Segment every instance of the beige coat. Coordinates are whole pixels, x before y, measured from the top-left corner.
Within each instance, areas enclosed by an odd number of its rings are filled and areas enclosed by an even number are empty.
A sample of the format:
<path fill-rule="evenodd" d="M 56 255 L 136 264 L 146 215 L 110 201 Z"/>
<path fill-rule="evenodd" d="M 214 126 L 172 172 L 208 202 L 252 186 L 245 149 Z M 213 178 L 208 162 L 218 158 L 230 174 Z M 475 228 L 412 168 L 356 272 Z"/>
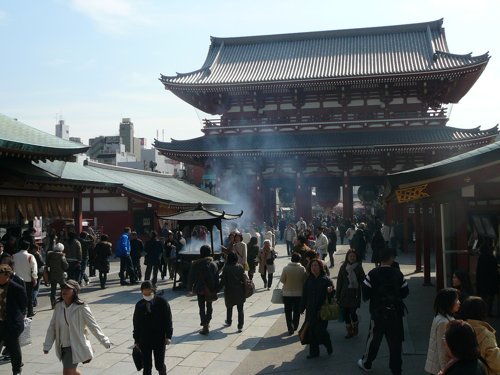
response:
<path fill-rule="evenodd" d="M 105 336 L 95 320 L 89 307 L 86 303 L 80 305 L 73 303 L 69 312 L 66 316 L 68 322 L 73 361 L 75 363 L 79 363 L 93 359 L 93 353 L 88 336 L 88 329 L 100 341 L 103 346 L 109 348 L 111 344 L 109 338 Z M 57 302 L 48 328 L 43 346 L 43 350 L 48 352 L 51 348 L 55 340 L 55 348 L 57 357 L 61 360 L 61 344 L 60 339 L 61 325 L 66 323 L 64 312 L 64 302 Z"/>
<path fill-rule="evenodd" d="M 450 359 L 446 352 L 446 347 L 445 342 L 443 339 L 449 321 L 454 320 L 453 316 L 437 314 L 432 323 L 429 340 L 428 351 L 425 366 L 425 372 L 432 374 L 437 374 L 446 367 L 446 365 Z"/>
<path fill-rule="evenodd" d="M 495 334 L 496 332 L 487 322 L 470 319 L 466 321 L 474 328 L 479 346 L 480 350 L 481 357 L 485 360 L 488 366 L 488 375 L 496 375 L 500 374 L 500 348 L 498 347 Z"/>
<path fill-rule="evenodd" d="M 280 281 L 283 285 L 282 291 L 284 297 L 301 297 L 305 280 L 307 279 L 307 274 L 305 268 L 299 263 L 290 262 L 288 265 L 283 268 L 281 276 Z"/>
<path fill-rule="evenodd" d="M 263 247 L 259 252 L 258 256 L 259 268 L 259 273 L 262 274 L 266 274 L 266 272 L 269 274 L 273 274 L 275 271 L 275 267 L 274 262 L 270 265 L 267 264 L 267 259 L 275 259 L 277 255 L 276 251 L 274 250 L 264 251 Z"/>

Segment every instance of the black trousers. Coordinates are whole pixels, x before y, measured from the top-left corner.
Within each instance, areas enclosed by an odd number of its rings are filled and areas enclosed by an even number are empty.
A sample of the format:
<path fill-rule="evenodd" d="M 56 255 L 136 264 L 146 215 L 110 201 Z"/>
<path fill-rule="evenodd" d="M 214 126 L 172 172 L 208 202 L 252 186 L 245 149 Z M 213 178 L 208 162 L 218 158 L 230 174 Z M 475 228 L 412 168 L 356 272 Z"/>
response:
<path fill-rule="evenodd" d="M 309 353 L 314 356 L 319 355 L 319 351 L 320 345 L 324 345 L 328 349 L 332 347 L 331 339 L 329 334 L 327 330 L 328 322 L 320 319 L 314 319 L 310 321 L 310 334 L 309 332 L 310 338 Z"/>
<path fill-rule="evenodd" d="M 155 368 L 160 375 L 167 375 L 167 369 L 165 363 L 165 353 L 166 349 L 164 344 L 156 345 L 153 346 L 146 344 L 139 346 L 141 350 L 143 358 L 143 375 L 152 375 L 152 355 L 154 355 L 154 360 Z"/>
<path fill-rule="evenodd" d="M 267 279 L 266 277 L 266 273 L 262 273 L 261 276 L 262 279 L 264 283 L 264 287 L 270 288 L 272 284 L 273 277 L 273 273 L 267 273 Z"/>
<path fill-rule="evenodd" d="M 18 336 L 14 336 L 8 329 L 7 321 L 0 321 L 0 341 L 3 341 L 4 345 L 8 352 L 11 358 L 12 372 L 15 374 L 21 372 L 22 362 L 22 354 L 21 349 L 19 344 L 19 340 Z"/>
<path fill-rule="evenodd" d="M 376 357 L 381 344 L 382 338 L 385 336 L 389 349 L 390 357 L 389 362 L 389 366 L 393 374 L 401 375 L 402 367 L 402 343 L 404 336 L 402 317 L 398 317 L 390 319 L 383 319 L 385 318 L 376 319 L 372 318 L 367 339 L 365 352 L 362 359 L 363 363 L 366 367 L 371 368 L 372 364 Z"/>
<path fill-rule="evenodd" d="M 104 288 L 106 284 L 107 278 L 107 273 L 99 271 L 99 277 L 101 288 Z"/>
<path fill-rule="evenodd" d="M 285 315 L 288 331 L 295 331 L 298 329 L 300 317 L 300 309 L 301 297 L 295 297 L 283 296 L 284 304 Z"/>
<path fill-rule="evenodd" d="M 119 274 L 120 282 L 125 282 L 125 271 L 126 271 L 130 278 L 131 283 L 132 282 L 136 282 L 136 277 L 135 273 L 133 269 L 131 257 L 128 255 L 124 256 L 120 256 L 120 269 Z"/>
<path fill-rule="evenodd" d="M 291 255 L 293 251 L 293 241 L 286 241 L 287 251 L 287 255 Z"/>
<path fill-rule="evenodd" d="M 238 319 L 238 329 L 242 328 L 244 324 L 244 316 L 243 303 L 237 305 Z M 232 324 L 232 318 L 233 306 L 226 308 L 226 320 L 228 324 Z"/>
<path fill-rule="evenodd" d="M 146 267 L 145 276 L 144 280 L 150 280 L 154 286 L 156 286 L 158 273 L 159 266 L 157 264 L 153 265 L 149 264 Z M 152 274 L 152 279 L 151 276 L 151 272 Z"/>
<path fill-rule="evenodd" d="M 347 325 L 349 325 L 353 323 L 357 323 L 358 322 L 357 309 L 356 307 L 343 307 L 343 311 L 345 323 Z"/>
<path fill-rule="evenodd" d="M 212 306 L 212 302 L 208 301 L 206 301 L 205 296 L 201 294 L 197 294 L 197 299 L 199 308 L 199 312 L 200 320 L 201 325 L 207 325 L 211 322 L 213 310 Z"/>

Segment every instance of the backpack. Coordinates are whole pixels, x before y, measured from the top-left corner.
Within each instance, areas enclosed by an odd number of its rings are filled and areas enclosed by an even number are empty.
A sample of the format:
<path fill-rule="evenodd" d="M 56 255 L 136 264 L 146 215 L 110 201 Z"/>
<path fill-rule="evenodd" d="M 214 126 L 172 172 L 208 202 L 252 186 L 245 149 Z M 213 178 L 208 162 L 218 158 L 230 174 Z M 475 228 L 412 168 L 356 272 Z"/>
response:
<path fill-rule="evenodd" d="M 389 319 L 394 319 L 403 316 L 404 308 L 404 304 L 400 292 L 400 286 L 393 280 L 383 280 L 375 292 L 373 299 L 375 303 L 374 315 L 378 318 Z"/>

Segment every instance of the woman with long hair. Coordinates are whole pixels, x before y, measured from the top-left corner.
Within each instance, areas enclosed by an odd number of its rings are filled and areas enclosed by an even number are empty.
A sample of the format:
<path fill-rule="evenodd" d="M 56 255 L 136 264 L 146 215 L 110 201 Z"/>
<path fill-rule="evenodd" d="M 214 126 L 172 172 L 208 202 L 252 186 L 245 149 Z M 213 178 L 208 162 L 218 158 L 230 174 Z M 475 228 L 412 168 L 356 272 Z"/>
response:
<path fill-rule="evenodd" d="M 310 342 L 308 359 L 317 358 L 320 353 L 320 345 L 324 345 L 329 355 L 333 352 L 330 336 L 327 330 L 328 320 L 322 320 L 319 315 L 320 309 L 328 295 L 332 297 L 335 291 L 331 279 L 327 277 L 324 271 L 324 266 L 322 261 L 318 259 L 313 259 L 309 264 L 309 276 L 304 285 L 301 304 L 301 312 L 306 312 L 305 321 L 309 324 L 308 333 Z"/>
<path fill-rule="evenodd" d="M 348 339 L 358 335 L 358 322 L 357 310 L 360 306 L 361 302 L 361 286 L 365 277 L 365 273 L 362 266 L 359 256 L 355 250 L 351 249 L 346 253 L 345 261 L 339 270 L 337 281 L 337 289 L 336 293 L 339 306 L 343 309 L 347 333 L 345 337 Z"/>
<path fill-rule="evenodd" d="M 256 271 L 256 267 L 258 263 L 259 246 L 257 237 L 251 237 L 249 242 L 247 245 L 247 261 L 249 269 L 248 271 L 248 275 L 251 280 L 252 280 L 254 275 Z"/>
<path fill-rule="evenodd" d="M 221 277 L 221 281 L 224 287 L 224 297 L 226 309 L 226 317 L 225 326 L 231 326 L 232 322 L 232 318 L 233 306 L 236 305 L 238 314 L 238 324 L 237 326 L 238 332 L 241 332 L 244 324 L 244 312 L 243 307 L 246 299 L 245 290 L 245 278 L 243 266 L 238 261 L 238 256 L 234 253 L 229 253 L 227 259 L 227 264 L 224 266 Z"/>
<path fill-rule="evenodd" d="M 450 358 L 449 358 L 443 338 L 447 327 L 449 323 L 454 320 L 454 315 L 459 311 L 460 307 L 459 294 L 457 289 L 451 288 L 446 288 L 439 291 L 434 300 L 434 308 L 435 316 L 432 323 L 429 339 L 428 351 L 425 366 L 425 370 L 426 372 L 434 375 L 439 373 L 443 369 L 444 369 Z"/>
<path fill-rule="evenodd" d="M 63 375 L 80 375 L 81 373 L 77 368 L 79 363 L 89 363 L 93 357 L 93 351 L 87 336 L 87 329 L 96 337 L 105 348 L 109 349 L 111 345 L 109 338 L 105 336 L 101 329 L 98 325 L 88 305 L 79 298 L 80 285 L 74 280 L 67 280 L 61 288 L 61 294 L 55 305 L 53 315 L 48 327 L 43 347 L 43 352 L 47 355 L 54 343 L 57 357 L 63 364 Z"/>

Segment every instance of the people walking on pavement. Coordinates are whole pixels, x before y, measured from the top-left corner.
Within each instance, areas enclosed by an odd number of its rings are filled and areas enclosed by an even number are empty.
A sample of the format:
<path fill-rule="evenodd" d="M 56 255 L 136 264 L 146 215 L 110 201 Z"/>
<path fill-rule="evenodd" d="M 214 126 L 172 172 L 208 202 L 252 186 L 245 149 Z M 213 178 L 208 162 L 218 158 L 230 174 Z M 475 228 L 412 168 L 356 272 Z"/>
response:
<path fill-rule="evenodd" d="M 158 272 L 160 265 L 162 255 L 163 251 L 163 246 L 157 235 L 157 231 L 150 231 L 150 239 L 146 242 L 145 247 L 145 261 L 146 267 L 145 276 L 145 280 L 150 280 L 154 288 L 156 288 Z"/>
<path fill-rule="evenodd" d="M 247 262 L 249 267 L 248 274 L 249 277 L 251 281 L 256 271 L 256 267 L 258 263 L 258 256 L 260 248 L 259 249 L 258 241 L 257 237 L 251 237 L 249 242 L 247 245 Z"/>
<path fill-rule="evenodd" d="M 120 265 L 119 276 L 121 285 L 127 285 L 129 284 L 126 280 L 125 273 L 126 271 L 130 279 L 131 284 L 136 284 L 137 282 L 136 276 L 132 265 L 132 261 L 130 255 L 131 248 L 130 245 L 130 238 L 131 227 L 125 227 L 118 243 L 116 251 L 116 256 L 120 258 Z"/>
<path fill-rule="evenodd" d="M 322 320 L 319 315 L 320 310 L 327 296 L 333 297 L 335 291 L 331 279 L 325 275 L 322 261 L 319 259 L 313 259 L 309 265 L 310 274 L 304 284 L 301 303 L 301 312 L 306 312 L 305 320 L 308 324 L 309 338 L 309 352 L 308 359 L 317 358 L 320 354 L 320 345 L 324 345 L 329 355 L 333 352 L 330 336 L 327 330 L 328 320 Z"/>
<path fill-rule="evenodd" d="M 264 288 L 268 287 L 267 290 L 270 290 L 272 283 L 273 275 L 275 271 L 275 260 L 277 256 L 277 252 L 271 247 L 271 240 L 265 239 L 262 248 L 259 252 L 258 259 L 259 257 L 259 272 L 264 283 Z"/>
<path fill-rule="evenodd" d="M 321 260 L 325 259 L 328 253 L 328 239 L 324 232 L 324 228 L 320 226 L 316 229 L 317 235 L 315 243 L 314 248 L 319 255 Z"/>
<path fill-rule="evenodd" d="M 154 355 L 154 360 L 155 368 L 160 375 L 166 375 L 167 371 L 165 359 L 166 346 L 171 343 L 173 332 L 172 314 L 169 302 L 155 294 L 155 289 L 150 281 L 146 280 L 141 285 L 142 299 L 136 303 L 133 316 L 133 332 L 134 344 L 140 351 L 142 355 L 143 367 L 143 375 L 152 375 L 152 355 Z"/>
<path fill-rule="evenodd" d="M 294 241 L 297 237 L 297 233 L 292 223 L 289 223 L 284 231 L 284 238 L 286 243 L 287 251 L 287 255 L 289 256 L 291 255 L 293 251 Z"/>
<path fill-rule="evenodd" d="M 67 234 L 67 239 L 64 243 L 64 252 L 69 265 L 67 273 L 68 273 L 68 278 L 76 281 L 80 280 L 81 269 L 82 253 L 82 247 L 80 242 L 77 238 L 77 236 L 74 230 L 70 230 Z"/>
<path fill-rule="evenodd" d="M 403 319 L 405 307 L 403 299 L 407 297 L 409 293 L 408 284 L 400 270 L 391 266 L 395 256 L 392 250 L 384 249 L 380 255 L 381 266 L 370 271 L 366 276 L 362 285 L 363 297 L 365 301 L 370 300 L 369 309 L 371 318 L 365 352 L 360 360 L 358 360 L 358 366 L 365 371 L 370 371 L 372 367 L 373 362 L 376 358 L 383 337 L 385 336 L 389 347 L 389 367 L 393 375 L 400 375 L 402 372 L 402 344 L 404 336 L 403 325 Z"/>
<path fill-rule="evenodd" d="M 461 318 L 465 320 L 471 325 L 475 332 L 479 347 L 481 357 L 487 365 L 489 375 L 495 375 L 500 373 L 500 349 L 498 346 L 496 338 L 496 331 L 486 322 L 487 316 L 487 305 L 481 297 L 472 296 L 466 299 L 461 306 L 460 312 Z"/>
<path fill-rule="evenodd" d="M 41 247 L 37 245 L 31 247 L 29 251 L 28 251 L 34 258 L 36 262 L 37 266 L 37 276 L 36 283 L 33 287 L 33 292 L 32 299 L 33 307 L 37 307 L 38 303 L 38 298 L 40 284 L 42 280 L 45 267 L 45 263 L 43 260 L 41 252 Z"/>
<path fill-rule="evenodd" d="M 358 319 L 357 310 L 360 306 L 361 302 L 361 296 L 362 284 L 365 278 L 365 273 L 358 255 L 355 250 L 350 249 L 346 254 L 345 261 L 341 266 L 337 278 L 336 297 L 340 306 L 343 310 L 343 314 L 345 321 L 347 333 L 345 337 L 347 339 L 357 336 L 359 320 Z"/>
<path fill-rule="evenodd" d="M 47 355 L 55 342 L 55 349 L 57 358 L 63 363 L 63 375 L 78 375 L 82 373 L 76 369 L 79 363 L 89 363 L 93 357 L 93 351 L 87 336 L 87 331 L 90 331 L 100 342 L 107 349 L 111 348 L 111 343 L 108 337 L 106 337 L 97 323 L 88 305 L 79 298 L 80 284 L 74 280 L 67 280 L 61 289 L 61 295 L 56 303 L 52 317 L 48 327 L 43 347 L 43 352 Z"/>
<path fill-rule="evenodd" d="M 243 242 L 243 237 L 241 233 L 237 232 L 234 237 L 233 251 L 237 256 L 237 261 L 244 269 L 246 271 L 248 270 L 247 257 L 247 247 L 246 243 Z"/>
<path fill-rule="evenodd" d="M 425 371 L 430 374 L 437 374 L 444 369 L 450 358 L 449 357 L 447 352 L 445 343 L 442 339 L 444 336 L 447 326 L 450 321 L 454 320 L 454 315 L 459 311 L 460 307 L 459 295 L 458 290 L 451 288 L 446 288 L 439 291 L 434 300 L 434 308 L 435 316 L 433 320 L 430 332 L 427 356 L 425 366 Z"/>
<path fill-rule="evenodd" d="M 385 242 L 381 231 L 377 229 L 375 232 L 371 242 L 371 247 L 372 251 L 371 262 L 378 266 L 380 265 L 380 255 L 383 250 L 386 246 L 386 242 Z"/>
<path fill-rule="evenodd" d="M 280 281 L 283 285 L 282 291 L 283 293 L 284 309 L 288 333 L 291 335 L 298 329 L 299 325 L 301 311 L 300 310 L 301 299 L 305 282 L 307 278 L 307 274 L 305 268 L 300 264 L 301 256 L 297 253 L 292 253 L 291 262 L 283 268 L 280 279 Z"/>
<path fill-rule="evenodd" d="M 488 372 L 481 357 L 479 348 L 474 330 L 468 323 L 462 320 L 454 320 L 449 323 L 444 336 L 444 341 L 447 348 L 447 352 L 450 353 L 451 358 L 444 369 L 438 375 L 487 375 Z"/>
<path fill-rule="evenodd" d="M 81 231 L 79 240 L 81 244 L 82 254 L 82 258 L 81 262 L 79 283 L 82 285 L 83 281 L 87 285 L 91 284 L 90 283 L 89 277 L 86 273 L 86 269 L 89 262 L 89 256 L 92 250 L 90 249 L 94 247 L 95 239 L 95 235 L 90 227 L 85 231 Z"/>
<path fill-rule="evenodd" d="M 164 244 L 163 253 L 163 260 L 166 265 L 166 269 L 164 274 L 162 274 L 162 279 L 166 274 L 166 270 L 168 270 L 168 275 L 170 280 L 173 280 L 175 275 L 175 265 L 177 257 L 177 252 L 179 245 L 177 241 L 175 240 L 173 232 L 169 231 L 167 234 Z"/>
<path fill-rule="evenodd" d="M 218 268 L 211 255 L 211 247 L 208 245 L 204 245 L 200 247 L 200 258 L 192 262 L 188 280 L 188 289 L 191 294 L 196 294 L 199 308 L 200 324 L 203 328 L 198 332 L 201 334 L 208 335 L 213 312 L 212 302 L 217 298 L 217 292 L 219 288 L 219 283 Z"/>
<path fill-rule="evenodd" d="M 144 251 L 144 245 L 142 241 L 138 236 L 137 231 L 131 231 L 130 248 L 131 246 L 130 256 L 132 261 L 132 265 L 138 281 L 140 281 L 142 277 L 141 262 L 141 258 Z"/>
<path fill-rule="evenodd" d="M 334 253 L 336 252 L 337 238 L 336 230 L 334 226 L 333 226 L 329 228 L 328 235 L 327 234 L 328 240 L 328 252 L 330 263 L 330 268 L 333 268 L 335 263 L 334 262 Z"/>
<path fill-rule="evenodd" d="M 110 264 L 109 257 L 112 256 L 112 245 L 109 241 L 109 236 L 106 234 L 102 234 L 100 237 L 100 240 L 96 245 L 94 249 L 95 251 L 95 267 L 99 273 L 100 289 L 106 289 L 107 275 L 110 270 Z"/>
<path fill-rule="evenodd" d="M 36 286 L 38 274 L 37 264 L 34 256 L 28 253 L 28 249 L 30 248 L 30 243 L 26 241 L 20 241 L 19 244 L 20 250 L 13 255 L 14 266 L 16 274 L 24 280 L 24 287 L 26 291 L 27 301 L 27 317 L 33 317 L 35 313 L 32 300 L 33 294 L 33 288 Z"/>
<path fill-rule="evenodd" d="M 15 375 L 21 374 L 21 369 L 23 365 L 22 360 L 22 353 L 19 341 L 19 337 L 24 329 L 24 317 L 26 313 L 27 305 L 27 297 L 25 287 L 11 280 L 11 276 L 13 272 L 12 268 L 6 264 L 0 264 L 0 340 L 8 351 L 11 361 L 12 373 Z"/>
<path fill-rule="evenodd" d="M 227 257 L 227 263 L 222 270 L 221 283 L 224 288 L 224 298 L 226 309 L 226 315 L 225 326 L 231 326 L 232 320 L 233 306 L 237 306 L 238 322 L 237 328 L 240 333 L 241 332 L 244 324 L 244 311 L 243 309 L 246 298 L 245 291 L 245 272 L 243 266 L 239 263 L 237 254 L 233 253 L 229 253 Z"/>
<path fill-rule="evenodd" d="M 52 308 L 54 308 L 56 300 L 56 291 L 58 284 L 61 288 L 63 286 L 65 277 L 65 272 L 68 268 L 68 263 L 66 258 L 63 252 L 65 246 L 61 243 L 57 243 L 53 246 L 52 250 L 47 253 L 46 260 L 46 267 L 48 267 L 50 287 L 50 299 Z"/>

